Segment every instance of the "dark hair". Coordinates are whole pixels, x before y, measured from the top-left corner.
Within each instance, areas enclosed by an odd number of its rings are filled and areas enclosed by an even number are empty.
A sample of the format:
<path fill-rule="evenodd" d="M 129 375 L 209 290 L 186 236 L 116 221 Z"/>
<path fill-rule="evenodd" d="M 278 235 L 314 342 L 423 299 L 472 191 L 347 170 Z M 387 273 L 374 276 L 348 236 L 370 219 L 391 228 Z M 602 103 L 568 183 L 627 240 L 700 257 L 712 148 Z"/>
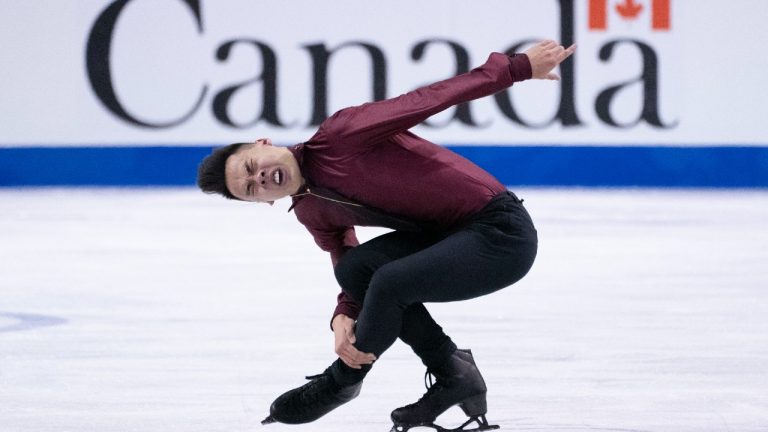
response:
<path fill-rule="evenodd" d="M 204 158 L 198 167 L 197 182 L 198 187 L 204 192 L 210 194 L 219 194 L 229 199 L 240 200 L 229 191 L 226 185 L 225 170 L 226 162 L 229 157 L 237 152 L 240 148 L 249 143 L 236 143 L 215 149 L 211 154 Z"/>

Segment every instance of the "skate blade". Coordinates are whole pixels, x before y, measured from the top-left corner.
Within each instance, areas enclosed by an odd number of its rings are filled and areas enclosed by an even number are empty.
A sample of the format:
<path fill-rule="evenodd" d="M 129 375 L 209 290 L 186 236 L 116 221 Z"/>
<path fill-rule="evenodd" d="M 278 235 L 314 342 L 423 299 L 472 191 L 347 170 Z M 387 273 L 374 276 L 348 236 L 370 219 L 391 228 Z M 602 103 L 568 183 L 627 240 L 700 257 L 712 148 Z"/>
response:
<path fill-rule="evenodd" d="M 261 422 L 262 425 L 266 425 L 277 422 L 276 421 L 271 415 L 269 416 L 263 420 Z"/>
<path fill-rule="evenodd" d="M 483 431 L 499 429 L 499 425 L 490 425 L 486 419 L 485 415 L 471 416 L 467 421 L 457 428 L 453 429 L 445 429 L 439 432 L 479 432 Z M 468 429 L 466 427 L 473 423 L 477 423 L 477 427 Z"/>
<path fill-rule="evenodd" d="M 434 429 L 438 431 L 440 427 L 432 423 L 414 423 L 410 424 L 394 424 L 390 430 L 390 432 L 406 432 L 413 428 L 418 428 L 425 427 Z"/>
<path fill-rule="evenodd" d="M 452 429 L 442 427 L 433 423 L 396 424 L 393 425 L 390 432 L 406 432 L 413 428 L 422 427 L 432 428 L 437 432 L 479 432 L 500 429 L 499 425 L 490 425 L 484 415 L 480 416 L 474 416 L 470 418 L 460 426 Z M 469 428 L 466 427 L 473 423 L 477 423 L 477 427 Z"/>

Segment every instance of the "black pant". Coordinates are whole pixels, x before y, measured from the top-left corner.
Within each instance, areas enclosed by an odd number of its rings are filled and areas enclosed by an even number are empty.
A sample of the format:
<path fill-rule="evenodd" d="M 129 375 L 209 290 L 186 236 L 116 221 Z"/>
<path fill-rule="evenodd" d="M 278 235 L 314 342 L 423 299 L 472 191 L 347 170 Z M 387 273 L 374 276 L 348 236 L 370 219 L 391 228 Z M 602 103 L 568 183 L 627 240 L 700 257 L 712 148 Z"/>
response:
<path fill-rule="evenodd" d="M 537 252 L 537 234 L 529 215 L 518 198 L 509 191 L 494 197 L 483 209 L 460 228 L 440 233 L 394 231 L 378 237 L 348 251 L 336 266 L 335 272 L 337 280 L 345 292 L 363 305 L 357 321 L 355 345 L 360 351 L 374 353 L 378 358 L 399 337 L 414 350 L 428 368 L 440 366 L 457 347 L 433 319 L 423 304 L 427 302 L 444 302 L 464 300 L 488 294 L 510 285 L 521 279 L 531 268 Z"/>

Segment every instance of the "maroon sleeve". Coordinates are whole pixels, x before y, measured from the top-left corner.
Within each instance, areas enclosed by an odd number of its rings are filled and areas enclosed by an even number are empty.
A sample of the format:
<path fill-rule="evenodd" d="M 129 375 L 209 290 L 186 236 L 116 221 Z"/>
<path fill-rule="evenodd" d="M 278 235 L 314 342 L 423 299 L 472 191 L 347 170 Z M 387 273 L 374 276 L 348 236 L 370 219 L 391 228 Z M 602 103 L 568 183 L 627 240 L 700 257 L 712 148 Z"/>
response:
<path fill-rule="evenodd" d="M 338 262 L 347 250 L 359 244 L 355 232 L 354 227 L 346 227 L 336 230 L 321 230 L 312 228 L 307 226 L 308 230 L 313 237 L 316 243 L 321 249 L 330 253 L 331 261 L 334 268 Z"/>
<path fill-rule="evenodd" d="M 355 234 L 354 227 L 347 227 L 346 229 L 334 232 L 314 230 L 308 227 L 309 231 L 313 236 L 317 244 L 324 250 L 330 252 L 332 264 L 334 268 L 346 251 L 359 244 Z M 361 307 L 362 306 L 342 291 L 337 296 L 337 303 L 330 322 L 339 314 L 343 314 L 353 319 L 357 319 Z"/>
<path fill-rule="evenodd" d="M 484 64 L 464 74 L 423 87 L 394 98 L 344 109 L 331 116 L 324 124 L 328 134 L 339 138 L 339 141 L 351 144 L 374 143 L 389 135 L 406 130 L 417 125 L 431 116 L 452 106 L 496 93 L 509 87 L 515 82 L 531 79 L 532 74 L 531 65 L 526 55 L 520 54 L 511 57 L 500 53 L 492 53 Z"/>
<path fill-rule="evenodd" d="M 337 296 L 337 305 L 334 311 L 331 320 L 331 324 L 336 315 L 343 314 L 351 318 L 356 320 L 362 306 L 357 302 L 342 291 Z M 345 232 L 344 236 L 344 240 L 341 246 L 330 252 L 333 267 L 335 268 L 337 264 L 345 252 L 358 244 L 358 242 L 353 227 L 349 227 Z"/>
<path fill-rule="evenodd" d="M 346 251 L 360 244 L 359 243 L 353 226 L 347 226 L 339 222 L 334 224 L 334 214 L 327 214 L 323 217 L 317 217 L 318 212 L 312 211 L 312 209 L 305 209 L 303 204 L 295 207 L 296 216 L 309 232 L 318 246 L 323 250 L 330 253 L 331 261 L 334 268 Z M 338 314 L 343 314 L 356 319 L 362 306 L 342 292 L 337 295 L 337 304 L 331 320 Z"/>
<path fill-rule="evenodd" d="M 361 305 L 343 292 L 340 292 L 337 297 L 337 305 L 333 314 L 331 321 L 332 322 L 337 315 L 342 314 L 356 320 L 358 316 L 361 309 Z"/>
<path fill-rule="evenodd" d="M 345 214 L 324 206 L 322 201 L 307 199 L 302 199 L 295 203 L 293 209 L 298 220 L 308 231 L 312 236 L 316 244 L 323 250 L 330 253 L 334 267 L 343 254 L 350 248 L 357 246 L 359 243 L 351 220 L 345 218 Z"/>

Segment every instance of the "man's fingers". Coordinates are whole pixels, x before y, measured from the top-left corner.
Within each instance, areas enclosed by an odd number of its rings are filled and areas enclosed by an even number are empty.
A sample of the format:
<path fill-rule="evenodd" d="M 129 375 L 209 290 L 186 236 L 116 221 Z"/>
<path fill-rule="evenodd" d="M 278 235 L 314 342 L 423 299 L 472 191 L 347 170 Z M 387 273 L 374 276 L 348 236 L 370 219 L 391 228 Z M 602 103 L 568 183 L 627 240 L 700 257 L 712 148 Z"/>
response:
<path fill-rule="evenodd" d="M 354 369 L 361 369 L 362 366 L 358 364 L 356 364 L 350 359 L 346 357 L 340 357 L 343 362 L 348 366 Z"/>
<path fill-rule="evenodd" d="M 559 43 L 553 40 L 542 40 L 534 46 L 526 51 L 526 53 L 531 64 L 532 72 L 532 78 L 539 79 L 556 80 L 560 79 L 559 75 L 552 71 L 575 52 L 576 46 L 572 45 L 566 48 Z"/>
<path fill-rule="evenodd" d="M 576 45 L 575 44 L 563 50 L 561 54 L 560 61 L 562 62 L 574 53 L 576 49 Z"/>
<path fill-rule="evenodd" d="M 340 356 L 340 357 L 344 363 L 351 367 L 356 369 L 360 369 L 363 365 L 371 364 L 373 362 L 371 361 L 361 361 L 353 356 L 343 355 L 344 356 Z"/>
<path fill-rule="evenodd" d="M 352 344 L 344 344 L 338 353 L 343 362 L 352 368 L 359 369 L 364 365 L 371 364 L 376 360 L 376 356 L 371 353 L 364 353 L 358 350 Z"/>
<path fill-rule="evenodd" d="M 345 353 L 353 362 L 361 364 L 369 364 L 373 362 L 377 358 L 372 354 L 368 353 L 364 353 L 358 350 L 351 345 L 345 352 Z"/>
<path fill-rule="evenodd" d="M 353 329 L 351 328 L 349 328 L 346 332 L 347 340 L 348 340 L 350 344 L 354 344 L 356 340 L 356 337 Z"/>
<path fill-rule="evenodd" d="M 376 358 L 373 354 L 360 352 L 353 344 L 356 339 L 354 332 L 349 332 L 336 341 L 335 353 L 346 363 L 352 366 L 363 364 L 371 364 Z"/>
<path fill-rule="evenodd" d="M 372 363 L 376 358 L 374 354 L 368 353 L 364 353 L 355 348 L 352 344 L 344 344 L 340 351 L 339 356 L 347 359 L 350 363 L 357 364 L 368 364 Z"/>

